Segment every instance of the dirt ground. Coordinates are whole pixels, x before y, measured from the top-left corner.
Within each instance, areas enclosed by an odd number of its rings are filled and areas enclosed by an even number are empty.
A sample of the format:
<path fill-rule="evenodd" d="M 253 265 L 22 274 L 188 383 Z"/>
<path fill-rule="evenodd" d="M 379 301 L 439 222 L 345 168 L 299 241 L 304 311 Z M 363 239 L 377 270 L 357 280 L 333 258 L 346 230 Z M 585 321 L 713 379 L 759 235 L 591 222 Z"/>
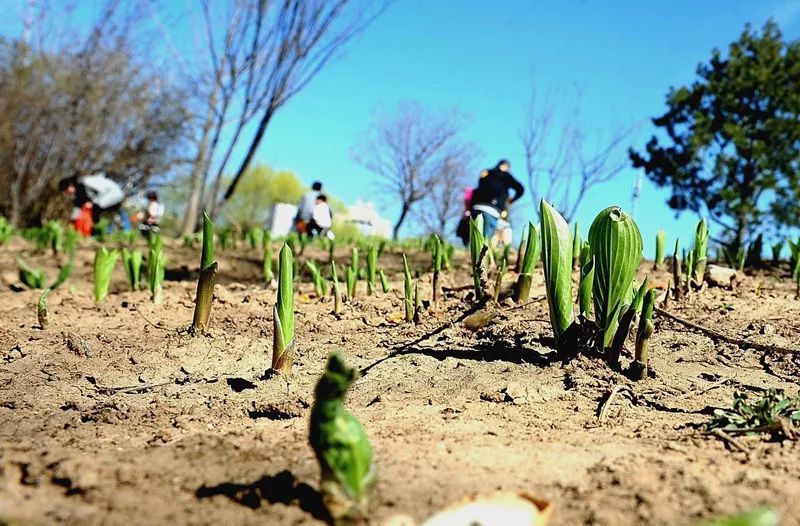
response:
<path fill-rule="evenodd" d="M 504 304 L 491 324 L 472 333 L 460 320 L 469 307 L 466 290 L 450 292 L 436 313 L 427 313 L 418 325 L 393 323 L 401 309 L 399 254 L 385 254 L 380 261 L 392 277 L 393 293 L 363 294 L 335 320 L 330 298 L 314 299 L 310 282 L 299 283 L 296 309 L 298 353 L 291 381 L 263 376 L 271 361 L 273 290 L 262 287 L 259 252 L 241 248 L 218 254 L 220 277 L 210 336 L 190 337 L 184 330 L 191 322 L 198 253 L 171 242 L 167 248 L 166 301 L 154 307 L 146 291 L 126 292 L 121 265 L 117 266 L 110 296 L 98 306 L 91 297 L 91 245 L 81 247 L 71 280 L 48 297 L 50 327 L 41 331 L 36 322 L 37 291 L 13 292 L 8 284 L 16 280 L 16 254 L 55 275 L 55 258 L 38 254 L 17 238 L 0 251 L 0 524 L 322 524 L 317 466 L 306 438 L 313 387 L 330 352 L 338 348 L 364 374 L 351 389 L 347 405 L 363 424 L 373 444 L 380 480 L 374 510 L 375 524 L 401 512 L 419 520 L 464 496 L 498 490 L 525 491 L 554 502 L 553 525 L 680 525 L 766 503 L 781 511 L 784 526 L 800 525 L 800 442 L 742 438 L 747 453 L 708 435 L 700 428 L 714 408 L 729 407 L 736 390 L 756 396 L 772 386 L 796 394 L 800 354 L 780 354 L 717 341 L 662 317 L 657 318 L 651 353 L 655 377 L 634 384 L 596 360 L 582 357 L 566 364 L 554 358 L 545 300 L 515 308 Z M 712 288 L 668 308 L 672 312 L 745 341 L 799 348 L 800 306 L 785 270 L 751 276 L 734 292 Z M 466 270 L 445 274 L 444 285 L 455 288 L 471 283 Z M 544 298 L 541 268 L 535 276 L 532 298 Z M 656 283 L 666 284 L 665 272 L 651 273 L 649 264 L 639 269 Z M 626 386 L 601 413 L 600 409 L 615 386 Z M 411 258 L 416 269 L 428 269 L 426 254 Z M 429 290 L 430 274 L 423 273 L 423 291 Z M 336 259 L 349 261 L 344 247 Z"/>

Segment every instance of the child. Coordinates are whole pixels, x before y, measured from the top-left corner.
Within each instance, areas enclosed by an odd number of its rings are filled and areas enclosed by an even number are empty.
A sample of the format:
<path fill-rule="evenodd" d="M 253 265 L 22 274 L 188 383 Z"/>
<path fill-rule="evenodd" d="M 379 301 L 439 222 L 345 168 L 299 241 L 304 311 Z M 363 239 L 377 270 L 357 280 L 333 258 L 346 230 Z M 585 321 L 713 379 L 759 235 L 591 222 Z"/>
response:
<path fill-rule="evenodd" d="M 137 214 L 139 222 L 139 228 L 142 233 L 147 235 L 151 232 L 156 233 L 160 231 L 159 223 L 164 213 L 164 205 L 159 202 L 157 192 L 151 190 L 146 195 L 147 203 L 144 209 Z"/>
<path fill-rule="evenodd" d="M 308 225 L 308 233 L 313 236 L 324 234 L 329 230 L 332 225 L 332 213 L 328 204 L 326 195 L 321 194 L 317 196 L 311 219 Z"/>

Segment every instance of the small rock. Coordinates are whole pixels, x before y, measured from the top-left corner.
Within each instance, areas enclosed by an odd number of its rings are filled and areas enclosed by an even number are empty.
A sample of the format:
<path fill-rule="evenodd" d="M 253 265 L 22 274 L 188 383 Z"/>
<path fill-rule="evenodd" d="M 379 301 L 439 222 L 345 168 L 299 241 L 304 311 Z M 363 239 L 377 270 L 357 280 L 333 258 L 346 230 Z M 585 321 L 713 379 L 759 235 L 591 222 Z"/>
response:
<path fill-rule="evenodd" d="M 711 264 L 713 265 L 708 265 L 707 272 L 707 280 L 711 285 L 724 288 L 729 288 L 733 286 L 736 281 L 737 271 L 733 269 Z"/>
<path fill-rule="evenodd" d="M 769 336 L 774 335 L 776 331 L 774 326 L 770 324 L 765 324 L 761 327 L 760 332 L 762 335 Z"/>
<path fill-rule="evenodd" d="M 64 342 L 69 350 L 78 356 L 83 357 L 91 357 L 93 354 L 91 347 L 87 341 L 80 335 L 76 333 L 69 332 L 64 335 Z"/>

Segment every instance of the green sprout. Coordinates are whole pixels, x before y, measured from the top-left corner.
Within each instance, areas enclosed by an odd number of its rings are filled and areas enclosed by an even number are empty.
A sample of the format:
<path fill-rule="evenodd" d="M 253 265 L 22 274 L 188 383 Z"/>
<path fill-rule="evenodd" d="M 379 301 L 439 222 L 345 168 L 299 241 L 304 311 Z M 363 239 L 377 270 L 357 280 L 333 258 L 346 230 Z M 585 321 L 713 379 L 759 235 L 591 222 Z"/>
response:
<path fill-rule="evenodd" d="M 449 271 L 451 267 L 451 261 L 455 251 L 454 245 L 445 242 L 445 246 L 443 252 L 442 251 L 443 262 L 442 266 L 443 270 Z"/>
<path fill-rule="evenodd" d="M 309 440 L 320 466 L 321 476 L 320 488 L 325 506 L 335 521 L 364 519 L 368 513 L 372 493 L 377 481 L 377 475 L 373 460 L 372 450 L 367 436 L 361 424 L 344 406 L 344 398 L 349 388 L 358 377 L 357 370 L 347 367 L 340 353 L 334 352 L 329 358 L 324 372 L 316 385 L 314 403 L 311 410 Z"/>
<path fill-rule="evenodd" d="M 312 281 L 314 285 L 315 290 L 315 294 L 319 297 L 327 296 L 327 285 L 324 279 L 320 270 L 314 262 L 310 260 L 306 261 L 306 265 L 311 275 Z"/>
<path fill-rule="evenodd" d="M 336 238 L 332 239 L 324 238 L 328 240 L 328 264 L 332 261 L 335 256 L 336 252 Z"/>
<path fill-rule="evenodd" d="M 572 242 L 569 226 L 562 216 L 546 201 L 542 200 L 540 204 L 542 256 L 546 291 L 552 328 L 557 342 L 573 322 L 572 285 Z M 530 231 L 529 236 L 534 234 Z"/>
<path fill-rule="evenodd" d="M 107 296 L 113 270 L 119 255 L 119 251 L 115 249 L 110 250 L 103 246 L 96 250 L 94 262 L 94 300 L 99 303 L 104 300 Z"/>
<path fill-rule="evenodd" d="M 525 248 L 527 244 L 527 238 L 530 234 L 530 229 L 526 230 L 523 230 L 518 247 L 517 252 L 517 256 L 515 262 L 514 272 L 518 274 L 522 273 L 522 268 L 525 255 Z"/>
<path fill-rule="evenodd" d="M 709 235 L 709 231 L 705 219 L 701 219 L 696 226 L 694 251 L 694 260 L 693 277 L 698 286 L 702 285 L 704 281 L 707 264 L 707 251 Z"/>
<path fill-rule="evenodd" d="M 46 301 L 47 297 L 52 290 L 48 288 L 43 291 L 40 296 L 37 305 L 37 317 L 39 325 L 42 330 L 46 329 L 48 325 L 48 315 Z"/>
<path fill-rule="evenodd" d="M 214 259 L 214 225 L 208 216 L 204 211 L 203 222 L 202 246 L 200 270 L 196 292 L 195 307 L 192 325 L 192 331 L 204 332 L 208 330 L 213 300 L 213 293 L 218 265 Z"/>
<path fill-rule="evenodd" d="M 351 263 L 350 267 L 356 275 L 358 275 L 359 269 L 359 253 L 358 249 L 354 246 L 351 250 Z"/>
<path fill-rule="evenodd" d="M 418 324 L 420 321 L 420 315 L 422 311 L 422 300 L 420 292 L 420 280 L 416 279 L 414 282 L 414 292 L 413 315 L 413 321 Z"/>
<path fill-rule="evenodd" d="M 743 270 L 746 262 L 747 254 L 743 247 L 739 247 L 737 251 L 733 252 L 731 248 L 727 247 L 723 247 L 723 253 L 727 263 L 732 268 L 739 271 Z"/>
<path fill-rule="evenodd" d="M 618 320 L 624 309 L 623 301 L 631 286 L 635 272 L 642 259 L 643 244 L 639 230 L 633 218 L 624 213 L 619 207 L 609 207 L 599 213 L 590 227 L 589 236 L 595 271 L 592 291 L 593 297 L 595 321 L 603 332 L 602 339 L 603 348 L 609 345 L 617 328 Z"/>
<path fill-rule="evenodd" d="M 649 342 L 654 330 L 653 320 L 652 322 L 657 290 L 651 288 L 644 296 L 636 338 L 634 361 L 630 364 L 629 373 L 632 379 L 639 380 L 646 378 L 649 358 Z"/>
<path fill-rule="evenodd" d="M 785 243 L 781 240 L 771 246 L 772 260 L 772 265 L 777 266 L 780 262 L 780 257 L 784 244 Z"/>
<path fill-rule="evenodd" d="M 470 258 L 474 284 L 476 301 L 480 301 L 483 299 L 486 282 L 487 259 L 492 255 L 482 231 L 482 226 L 476 220 L 471 218 L 469 225 L 469 242 Z"/>
<path fill-rule="evenodd" d="M 579 222 L 576 221 L 574 225 L 573 232 L 573 268 L 578 268 L 580 261 L 580 253 L 583 245 L 581 236 L 580 231 L 580 227 Z"/>
<path fill-rule="evenodd" d="M 43 230 L 52 250 L 53 255 L 58 255 L 63 250 L 65 234 L 63 225 L 59 221 L 51 220 L 45 223 Z"/>
<path fill-rule="evenodd" d="M 334 308 L 333 313 L 338 316 L 341 312 L 341 294 L 335 261 L 331 261 L 330 265 L 332 284 L 332 291 L 334 302 Z"/>
<path fill-rule="evenodd" d="M 347 290 L 348 300 L 350 302 L 354 301 L 356 295 L 357 289 L 358 278 L 357 271 L 354 271 L 352 267 L 345 267 L 344 271 Z"/>
<path fill-rule="evenodd" d="M 292 369 L 295 351 L 295 329 L 294 306 L 293 273 L 293 253 L 288 243 L 283 246 L 279 254 L 279 261 L 277 302 L 274 308 L 272 369 L 283 374 L 290 374 Z"/>
<path fill-rule="evenodd" d="M 674 288 L 674 296 L 676 300 L 680 300 L 683 294 L 683 287 L 682 264 L 681 260 L 679 257 L 679 239 L 676 239 L 672 260 L 672 281 Z"/>
<path fill-rule="evenodd" d="M 507 269 L 508 262 L 506 258 L 502 259 L 495 278 L 494 288 L 493 290 L 492 299 L 496 304 L 499 300 L 500 295 L 505 274 Z"/>
<path fill-rule="evenodd" d="M 613 367 L 619 366 L 619 358 L 623 349 L 624 344 L 628 336 L 635 317 L 640 313 L 645 295 L 649 287 L 648 280 L 646 277 L 644 281 L 636 290 L 635 294 L 631 301 L 625 303 L 619 315 L 617 328 L 613 336 L 612 342 L 607 355 L 607 362 Z"/>
<path fill-rule="evenodd" d="M 593 261 L 589 261 L 581 265 L 581 272 L 578 295 L 579 313 L 581 317 L 588 318 L 591 312 L 592 300 L 592 290 L 594 279 L 594 265 Z"/>
<path fill-rule="evenodd" d="M 163 247 L 163 242 L 160 236 L 154 234 L 150 239 L 147 263 L 147 275 L 148 285 L 151 295 L 151 301 L 157 304 L 163 302 L 163 283 L 165 276 L 165 264 L 166 262 Z"/>
<path fill-rule="evenodd" d="M 529 223 L 528 228 L 528 234 L 524 248 L 522 249 L 523 257 L 515 290 L 515 302 L 525 302 L 529 299 L 532 282 L 533 273 L 536 263 L 539 258 L 539 236 L 533 223 Z"/>
<path fill-rule="evenodd" d="M 404 302 L 405 322 L 411 322 L 414 318 L 414 309 L 413 296 L 414 288 L 411 274 L 405 254 L 403 254 L 404 293 Z"/>
<path fill-rule="evenodd" d="M 272 243 L 272 231 L 268 228 L 264 228 L 261 237 L 262 249 L 266 250 L 266 249 L 271 247 Z"/>
<path fill-rule="evenodd" d="M 130 290 L 134 291 L 139 289 L 140 285 L 141 268 L 143 261 L 143 253 L 139 250 L 135 250 L 131 251 L 126 248 L 122 248 L 122 259 L 126 277 Z"/>
<path fill-rule="evenodd" d="M 371 245 L 368 249 L 366 258 L 367 280 L 367 294 L 372 295 L 376 282 L 377 258 L 378 260 L 377 247 Z"/>
<path fill-rule="evenodd" d="M 255 250 L 257 248 L 262 244 L 263 233 L 260 228 L 253 227 L 248 230 L 246 236 L 251 249 Z"/>
<path fill-rule="evenodd" d="M 382 268 L 378 270 L 379 279 L 381 284 L 381 285 L 383 293 L 388 293 L 390 289 L 389 285 L 388 280 L 383 269 Z"/>
<path fill-rule="evenodd" d="M 440 273 L 442 269 L 444 248 L 441 240 L 438 235 L 433 234 L 432 269 L 433 273 L 432 278 L 432 301 L 434 306 L 438 306 L 440 295 L 440 288 L 439 283 Z"/>
<path fill-rule="evenodd" d="M 666 232 L 661 228 L 656 235 L 656 245 L 654 264 L 654 270 L 657 270 L 663 263 L 664 258 L 665 254 Z"/>
<path fill-rule="evenodd" d="M 29 266 L 21 257 L 17 257 L 16 259 L 19 269 L 19 279 L 24 285 L 31 289 L 43 289 L 46 278 L 44 269 L 36 269 Z"/>

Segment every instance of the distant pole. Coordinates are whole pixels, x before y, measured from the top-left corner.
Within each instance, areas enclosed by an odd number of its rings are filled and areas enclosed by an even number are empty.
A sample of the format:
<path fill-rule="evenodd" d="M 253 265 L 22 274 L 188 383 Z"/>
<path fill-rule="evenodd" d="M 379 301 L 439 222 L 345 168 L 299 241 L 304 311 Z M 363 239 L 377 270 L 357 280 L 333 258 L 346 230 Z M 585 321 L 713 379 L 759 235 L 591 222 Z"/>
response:
<path fill-rule="evenodd" d="M 637 214 L 638 205 L 640 197 L 642 182 L 642 175 L 640 171 L 636 175 L 634 180 L 632 196 L 631 211 L 631 215 L 635 218 Z"/>

